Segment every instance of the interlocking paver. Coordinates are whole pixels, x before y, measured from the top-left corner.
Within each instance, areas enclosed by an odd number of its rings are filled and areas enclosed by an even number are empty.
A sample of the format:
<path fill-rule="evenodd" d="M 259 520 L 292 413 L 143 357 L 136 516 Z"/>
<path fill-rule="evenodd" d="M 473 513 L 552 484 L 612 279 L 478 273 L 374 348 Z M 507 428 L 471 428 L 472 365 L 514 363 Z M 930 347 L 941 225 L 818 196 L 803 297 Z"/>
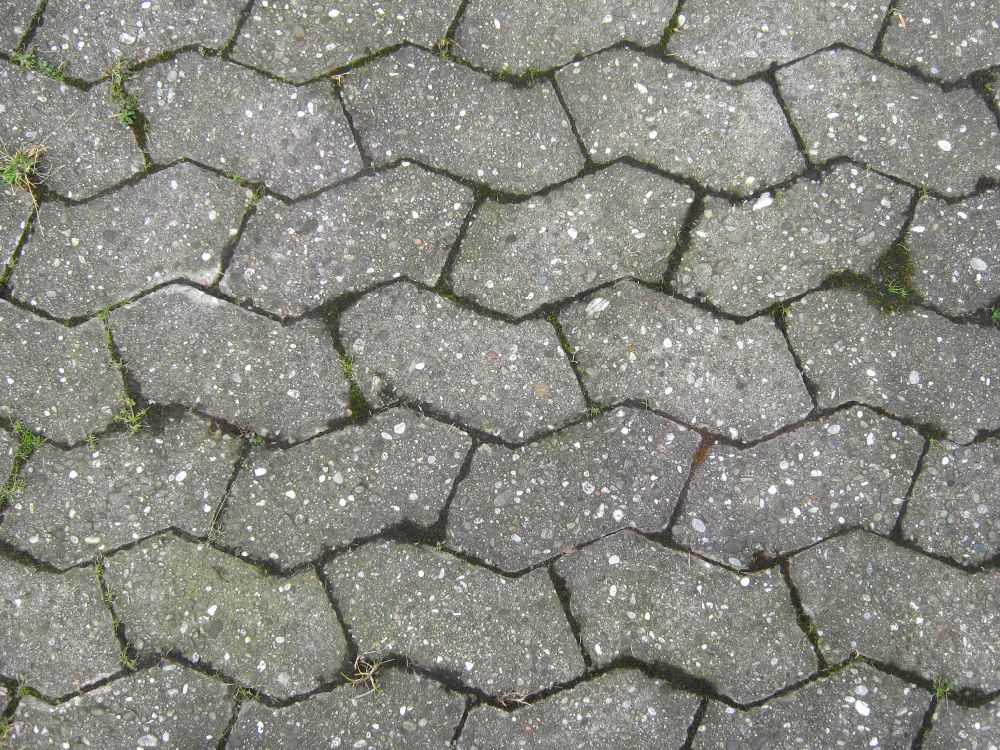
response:
<path fill-rule="evenodd" d="M 816 546 L 792 558 L 790 574 L 799 592 L 805 612 L 815 625 L 821 649 L 832 662 L 844 659 L 854 651 L 934 681 L 990 692 L 1000 688 L 1000 644 L 995 637 L 999 618 L 996 602 L 1000 596 L 1000 580 L 992 573 L 968 574 L 865 531 L 856 531 Z"/>
<path fill-rule="evenodd" d="M 611 281 L 630 276 L 656 283 L 663 277 L 694 193 L 689 188 L 663 177 L 625 164 L 615 164 L 599 172 L 573 181 L 549 193 L 515 204 L 489 200 L 479 207 L 466 232 L 452 275 L 455 292 L 512 316 L 525 315 L 544 305 Z"/>
<path fill-rule="evenodd" d="M 0 45 L 5 51 L 16 47 L 21 37 L 27 30 L 29 23 L 38 4 L 35 0 L 0 0 L 0 17 L 5 18 L 5 24 L 0 30 Z"/>
<path fill-rule="evenodd" d="M 361 391 L 373 402 L 390 402 L 396 398 L 429 404 L 458 419 L 462 424 L 495 434 L 507 440 L 526 440 L 541 431 L 549 430 L 585 413 L 586 409 L 576 378 L 551 326 L 543 321 L 530 321 L 515 325 L 484 317 L 433 293 L 402 282 L 369 294 L 343 315 L 340 325 L 348 355 L 354 359 L 354 374 Z"/>
<path fill-rule="evenodd" d="M 945 193 L 964 193 L 972 191 L 980 177 L 1000 177 L 1000 138 L 995 119 L 981 98 L 966 88 L 946 92 L 907 73 L 848 49 L 834 49 L 814 55 L 777 72 L 779 87 L 811 157 L 821 162 L 843 155 L 901 179 Z"/>
<path fill-rule="evenodd" d="M 626 654 L 648 664 L 677 667 L 699 679 L 712 683 L 720 692 L 741 703 L 759 700 L 815 671 L 816 660 L 797 623 L 790 596 L 779 573 L 773 569 L 744 577 L 644 539 L 626 530 L 606 538 L 557 562 L 554 569 L 564 578 L 570 594 L 570 608 L 580 627 L 582 643 L 596 665 L 605 665 Z"/>
<path fill-rule="evenodd" d="M 386 412 L 359 427 L 350 427 L 284 451 L 256 449 L 247 459 L 228 496 L 224 520 L 225 542 L 284 565 L 295 565 L 318 556 L 325 547 L 336 548 L 404 521 L 427 526 L 436 523 L 472 443 L 469 437 L 457 429 L 399 408 Z"/>
<path fill-rule="evenodd" d="M 527 194 L 575 175 L 584 163 L 565 113 L 548 81 L 540 81 L 530 89 L 517 88 L 425 51 L 406 46 L 355 71 L 347 78 L 344 88 L 345 103 L 368 154 L 378 165 L 409 157 L 499 190 Z"/>
<path fill-rule="evenodd" d="M 472 190 L 414 165 L 405 165 L 328 191 L 315 198 L 288 206 L 270 197 L 264 198 L 243 234 L 220 288 L 234 297 L 251 299 L 255 304 L 279 315 L 298 315 L 342 293 L 361 290 L 376 283 L 402 276 L 430 285 L 435 284 L 472 202 Z"/>
<path fill-rule="evenodd" d="M 309 437 L 325 429 L 331 419 L 347 416 L 347 386 L 340 369 L 339 357 L 326 330 L 318 320 L 306 320 L 287 327 L 186 286 L 170 286 L 113 312 L 110 316 L 114 339 L 127 366 L 140 385 L 143 397 L 154 403 L 181 404 L 264 434 L 295 440 Z"/>
<path fill-rule="evenodd" d="M 839 165 L 819 181 L 802 180 L 787 189 L 765 195 L 756 201 L 733 205 L 722 199 L 707 198 L 703 217 L 693 228 L 689 247 L 678 268 L 675 286 L 685 296 L 704 298 L 722 310 L 737 315 L 749 315 L 814 288 L 832 274 L 849 270 L 866 273 L 895 240 L 904 222 L 913 191 L 881 176 L 852 165 Z"/>
<path fill-rule="evenodd" d="M 605 163 L 626 155 L 692 179 L 712 189 L 747 195 L 802 171 L 805 166 L 779 104 L 770 87 L 761 80 L 734 86 L 643 53 L 623 49 L 601 53 L 559 71 L 556 79 L 592 159 Z"/>
<path fill-rule="evenodd" d="M 946 699 L 939 703 L 936 709 L 932 728 L 924 740 L 923 747 L 927 750 L 1000 750 L 1000 700 L 978 708 L 966 708 Z"/>
<path fill-rule="evenodd" d="M 595 420 L 560 431 L 526 447 L 512 449 L 484 444 L 478 448 L 467 477 L 461 483 L 448 513 L 447 540 L 450 545 L 508 571 L 518 571 L 569 548 L 630 526 L 653 533 L 667 526 L 700 440 L 697 434 L 649 412 L 621 408 Z"/>
<path fill-rule="evenodd" d="M 234 172 L 248 181 L 263 181 L 269 187 L 292 198 L 331 184 L 360 171 L 362 164 L 346 118 L 329 85 L 321 82 L 295 88 L 215 57 L 203 57 L 192 51 L 142 71 L 129 85 L 148 124 L 148 145 L 151 157 L 159 163 L 186 157 L 221 170 Z"/>
<path fill-rule="evenodd" d="M 420 667 L 443 671 L 465 683 L 491 694 L 530 693 L 583 675 L 584 663 L 549 576 L 541 569 L 512 580 L 467 563 L 451 555 L 422 546 L 385 542 L 370 544 L 335 559 L 324 568 L 345 620 L 361 650 L 398 654 Z"/>
<path fill-rule="evenodd" d="M 0 276 L 3 276 L 3 266 L 9 262 L 23 234 L 33 209 L 33 203 L 28 193 L 22 190 L 7 190 L 0 202 Z"/>
<path fill-rule="evenodd" d="M 168 535 L 148 540 L 134 548 L 114 554 L 105 561 L 105 577 L 129 643 L 144 655 L 175 652 L 194 662 L 203 663 L 273 698 L 296 696 L 337 678 L 347 650 L 344 635 L 322 585 L 312 570 L 286 578 L 272 577 L 230 555 Z"/>
<path fill-rule="evenodd" d="M 813 406 L 783 337 L 768 319 L 755 319 L 740 325 L 715 317 L 688 304 L 647 289 L 634 282 L 622 282 L 570 306 L 559 317 L 591 397 L 608 404 L 626 398 L 644 400 L 685 422 L 737 439 L 748 440 L 759 438 L 805 416 Z"/>

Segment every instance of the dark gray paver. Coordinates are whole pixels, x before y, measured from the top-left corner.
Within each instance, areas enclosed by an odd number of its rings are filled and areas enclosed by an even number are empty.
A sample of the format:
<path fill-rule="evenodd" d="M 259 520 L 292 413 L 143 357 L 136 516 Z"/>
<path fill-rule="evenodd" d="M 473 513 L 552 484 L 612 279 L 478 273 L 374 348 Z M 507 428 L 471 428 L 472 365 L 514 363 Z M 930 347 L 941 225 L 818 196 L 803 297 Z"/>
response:
<path fill-rule="evenodd" d="M 788 188 L 735 206 L 722 199 L 707 198 L 704 215 L 691 232 L 690 246 L 678 268 L 675 287 L 686 296 L 704 298 L 725 311 L 737 315 L 749 315 L 814 288 L 831 274 L 849 270 L 866 273 L 897 237 L 904 222 L 913 191 L 886 178 L 853 165 L 839 165 L 819 181 L 801 180 Z"/>
<path fill-rule="evenodd" d="M 485 444 L 478 448 L 467 476 L 461 483 L 448 513 L 447 544 L 510 572 L 520 570 L 575 546 L 629 526 L 653 533 L 667 526 L 699 443 L 699 435 L 649 412 L 620 408 L 593 421 L 571 427 L 517 450 Z"/>
<path fill-rule="evenodd" d="M 317 83 L 295 88 L 215 57 L 204 57 L 188 51 L 165 63 L 148 68 L 127 85 L 138 97 L 138 106 L 148 125 L 148 149 L 153 160 L 163 163 L 186 157 L 219 169 L 234 172 L 246 180 L 265 182 L 271 189 L 293 198 L 333 183 L 359 171 L 362 163 L 343 111 L 328 84 Z"/>
<path fill-rule="evenodd" d="M 407 46 L 359 68 L 346 79 L 344 90 L 345 103 L 365 149 L 373 161 L 379 165 L 410 157 L 449 172 L 508 192 L 529 193 L 575 175 L 584 163 L 565 113 L 548 81 L 541 81 L 529 89 L 517 88 L 425 51 Z"/>
<path fill-rule="evenodd" d="M 1000 177 L 1000 138 L 995 119 L 981 98 L 969 89 L 957 89 L 947 92 L 906 73 L 848 49 L 834 49 L 811 56 L 776 73 L 784 100 L 812 158 L 820 162 L 844 155 L 898 178 L 945 193 L 964 193 L 972 191 L 980 177 Z"/>
<path fill-rule="evenodd" d="M 607 748 L 659 748 L 674 750 L 682 745 L 699 703 L 697 696 L 672 689 L 662 681 L 650 678 L 635 670 L 619 669 L 511 713 L 488 706 L 474 708 L 466 721 L 457 747 L 463 750 L 505 750 L 509 748 L 534 748 L 538 750 L 603 750 Z"/>
<path fill-rule="evenodd" d="M 936 710 L 931 732 L 925 737 L 923 747 L 927 750 L 1000 750 L 1000 700 L 978 708 L 966 708 L 946 699 L 940 702 Z"/>
<path fill-rule="evenodd" d="M 757 439 L 803 417 L 813 406 L 783 337 L 768 319 L 755 319 L 739 325 L 715 317 L 688 304 L 630 282 L 622 282 L 570 306 L 559 317 L 592 398 L 611 404 L 624 398 L 642 399 L 683 421 L 739 440 Z"/>
<path fill-rule="evenodd" d="M 464 236 L 452 277 L 456 293 L 513 316 L 525 315 L 544 305 L 611 281 L 630 276 L 656 283 L 663 277 L 694 193 L 688 187 L 626 164 L 615 164 L 597 173 L 573 181 L 542 196 L 513 204 L 489 200 L 479 207 Z"/>
<path fill-rule="evenodd" d="M 324 568 L 346 623 L 360 649 L 378 654 L 397 653 L 412 663 L 428 669 L 441 670 L 467 684 L 494 695 L 531 693 L 582 675 L 585 665 L 549 576 L 544 570 L 537 570 L 517 579 L 506 578 L 429 547 L 389 542 L 370 544 L 336 558 Z"/>
<path fill-rule="evenodd" d="M 4 190 L 0 202 L 0 276 L 3 276 L 3 268 L 12 256 L 23 234 L 33 209 L 33 202 L 28 193 L 22 190 Z"/>
<path fill-rule="evenodd" d="M 543 321 L 530 321 L 515 325 L 484 317 L 431 292 L 401 282 L 369 294 L 344 314 L 339 327 L 348 353 L 354 360 L 354 377 L 366 397 L 374 403 L 390 402 L 398 398 L 428 404 L 458 419 L 462 424 L 495 434 L 507 440 L 520 441 L 579 417 L 587 411 L 576 378 L 551 326 Z"/>
<path fill-rule="evenodd" d="M 42 204 L 37 220 L 41 228 L 26 242 L 10 280 L 12 295 L 57 317 L 68 318 L 90 314 L 153 286 L 180 279 L 208 285 L 220 274 L 224 248 L 236 234 L 249 197 L 246 190 L 227 179 L 202 170 L 191 164 L 179 164 L 82 205 L 68 206 L 52 201 Z"/>
<path fill-rule="evenodd" d="M 94 558 L 98 553 L 108 551 L 172 527 L 200 537 L 208 533 L 214 514 L 225 492 L 239 453 L 237 440 L 213 430 L 204 420 L 190 415 L 168 418 L 160 430 L 144 428 L 132 437 L 127 433 L 109 434 L 97 441 L 94 451 L 86 446 L 67 452 L 47 444 L 38 450 L 19 473 L 25 485 L 5 513 L 0 539 L 56 567 L 64 568 Z"/>
<path fill-rule="evenodd" d="M 404 521 L 427 526 L 436 523 L 470 447 L 471 439 L 461 431 L 404 409 L 393 409 L 358 427 L 352 426 L 284 451 L 257 449 L 248 456 L 228 497 L 224 520 L 225 543 L 284 565 L 296 565 L 318 556 L 324 548 L 340 547 Z"/>
<path fill-rule="evenodd" d="M 5 51 L 15 48 L 23 34 L 27 31 L 29 23 L 38 4 L 37 0 L 0 0 L 0 17 L 6 20 L 0 31 L 0 47 Z"/>
<path fill-rule="evenodd" d="M 110 317 L 115 341 L 128 368 L 140 385 L 144 398 L 155 403 L 179 403 L 263 434 L 293 440 L 309 437 L 324 429 L 332 419 L 347 416 L 347 385 L 341 372 L 339 357 L 321 321 L 306 320 L 287 327 L 189 287 L 172 285 L 113 312 Z"/>
<path fill-rule="evenodd" d="M 712 189 L 747 195 L 803 170 L 804 164 L 778 102 L 769 86 L 761 80 L 734 86 L 646 54 L 627 50 L 612 50 L 594 56 L 560 70 L 556 79 L 589 153 L 595 161 L 606 162 L 628 155 L 670 172 L 688 177 Z"/>
<path fill-rule="evenodd" d="M 306 692 L 337 677 L 347 651 L 344 635 L 321 582 L 311 570 L 286 578 L 273 577 L 232 556 L 203 545 L 196 545 L 168 535 L 144 541 L 139 546 L 113 555 L 105 561 L 105 580 L 113 596 L 116 614 L 123 623 L 128 642 L 144 655 L 177 652 L 193 662 L 201 662 L 248 686 L 255 687 L 274 698 L 286 698 Z"/>
<path fill-rule="evenodd" d="M 996 640 L 1000 580 L 993 573 L 969 574 L 867 532 L 859 531 L 828 541 L 799 554 L 791 561 L 791 576 L 799 592 L 804 609 L 816 627 L 821 649 L 831 661 L 840 661 L 855 651 L 937 682 L 989 692 L 1000 688 L 1000 643 Z"/>
<path fill-rule="evenodd" d="M 937 423 L 949 430 L 958 442 L 968 442 L 976 430 L 1000 428 L 1000 402 L 995 397 L 994 381 L 1000 374 L 1000 331 L 984 327 L 955 324 L 940 316 L 923 310 L 884 312 L 856 292 L 840 288 L 811 294 L 794 304 L 786 319 L 792 347 L 798 354 L 805 373 L 816 384 L 819 406 L 830 407 L 853 401 L 887 409 L 894 414 L 925 423 Z"/>
<path fill-rule="evenodd" d="M 383 173 L 367 177 L 290 206 L 268 197 L 263 200 L 241 237 L 232 262 L 221 284 L 223 291 L 239 299 L 250 299 L 257 305 L 280 315 L 298 315 L 342 293 L 364 289 L 378 282 L 402 276 L 431 285 L 435 284 L 472 202 L 472 190 L 414 165 L 404 165 Z"/>

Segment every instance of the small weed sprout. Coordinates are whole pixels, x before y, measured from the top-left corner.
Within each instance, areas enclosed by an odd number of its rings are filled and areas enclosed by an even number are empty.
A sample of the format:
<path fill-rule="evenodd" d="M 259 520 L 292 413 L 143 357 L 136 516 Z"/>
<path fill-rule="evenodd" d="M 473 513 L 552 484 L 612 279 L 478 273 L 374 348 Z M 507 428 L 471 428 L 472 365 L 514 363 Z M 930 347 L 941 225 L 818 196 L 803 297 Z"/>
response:
<path fill-rule="evenodd" d="M 33 433 L 23 426 L 20 422 L 16 422 L 13 426 L 14 435 L 17 442 L 14 452 L 14 468 L 11 475 L 0 487 L 0 507 L 14 501 L 15 496 L 25 488 L 26 484 L 20 476 L 21 467 L 28 458 L 46 443 L 45 439 Z"/>
<path fill-rule="evenodd" d="M 934 696 L 939 700 L 945 700 L 952 690 L 954 686 L 953 682 L 945 680 L 934 680 L 933 687 Z"/>
<path fill-rule="evenodd" d="M 897 280 L 890 280 L 887 285 L 887 291 L 891 294 L 904 298 L 908 296 L 909 292 L 905 284 Z"/>
<path fill-rule="evenodd" d="M 508 691 L 497 696 L 497 701 L 502 707 L 507 708 L 517 705 L 525 706 L 528 705 L 524 694 L 512 691 Z"/>
<path fill-rule="evenodd" d="M 124 84 L 132 74 L 130 63 L 123 58 L 119 58 L 108 68 L 109 82 L 109 97 L 119 110 L 113 114 L 112 118 L 118 120 L 122 125 L 129 127 L 135 123 L 138 117 L 137 100 L 134 95 L 130 95 L 125 91 Z"/>
<path fill-rule="evenodd" d="M 437 42 L 436 47 L 439 57 L 445 60 L 450 59 L 455 49 L 458 45 L 454 39 L 446 38 L 442 38 Z"/>
<path fill-rule="evenodd" d="M 996 323 L 1000 323 L 1000 307 L 993 306 L 995 307 L 988 307 L 983 309 L 989 314 L 991 322 Z"/>
<path fill-rule="evenodd" d="M 382 667 L 391 662 L 391 660 L 382 659 L 377 656 L 376 650 L 368 650 L 358 654 L 354 662 L 352 675 L 341 674 L 351 687 L 364 689 L 359 697 L 380 693 L 382 689 L 378 684 L 376 678 Z"/>
<path fill-rule="evenodd" d="M 39 58 L 34 51 L 29 51 L 25 52 L 15 52 L 11 53 L 11 61 L 18 65 L 24 71 L 36 71 L 49 78 L 58 81 L 65 81 L 65 76 L 64 71 L 65 67 L 65 63 L 55 66 L 43 59 Z"/>
<path fill-rule="evenodd" d="M 23 144 L 12 151 L 6 147 L 0 148 L 0 179 L 12 194 L 19 190 L 27 193 L 37 208 L 37 189 L 44 180 L 44 176 L 39 169 L 39 163 L 45 151 L 45 146 L 41 144 Z"/>
<path fill-rule="evenodd" d="M 148 407 L 137 410 L 135 409 L 136 403 L 133 399 L 126 397 L 123 401 L 124 404 L 115 415 L 114 420 L 128 429 L 130 436 L 136 435 L 145 425 L 143 419 L 149 410 Z"/>

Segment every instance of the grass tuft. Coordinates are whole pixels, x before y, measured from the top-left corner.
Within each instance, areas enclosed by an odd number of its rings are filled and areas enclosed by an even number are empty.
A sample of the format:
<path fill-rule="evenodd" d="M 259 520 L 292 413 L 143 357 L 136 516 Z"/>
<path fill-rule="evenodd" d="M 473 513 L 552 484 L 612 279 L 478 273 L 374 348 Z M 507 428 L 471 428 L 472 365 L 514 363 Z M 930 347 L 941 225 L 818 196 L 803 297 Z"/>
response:
<path fill-rule="evenodd" d="M 376 678 L 382 667 L 391 662 L 391 660 L 382 659 L 377 656 L 375 651 L 366 651 L 358 654 L 353 665 L 353 674 L 349 675 L 342 673 L 342 675 L 349 685 L 355 688 L 362 689 L 361 697 L 382 692 Z"/>
<path fill-rule="evenodd" d="M 138 120 L 137 98 L 133 95 L 129 95 L 124 88 L 124 84 L 132 75 L 131 63 L 123 58 L 119 58 L 108 67 L 109 85 L 109 98 L 117 107 L 117 111 L 111 116 L 126 127 L 130 127 Z"/>
<path fill-rule="evenodd" d="M 40 172 L 39 163 L 45 151 L 45 146 L 41 144 L 24 144 L 13 150 L 5 148 L 0 149 L 0 180 L 11 192 L 22 191 L 29 195 L 34 205 L 38 206 L 37 190 L 44 180 L 44 175 Z"/>
<path fill-rule="evenodd" d="M 60 82 L 65 80 L 65 63 L 55 66 L 43 59 L 39 58 L 34 51 L 29 51 L 25 52 L 11 52 L 11 61 L 18 65 L 24 71 L 36 71 L 49 78 Z"/>

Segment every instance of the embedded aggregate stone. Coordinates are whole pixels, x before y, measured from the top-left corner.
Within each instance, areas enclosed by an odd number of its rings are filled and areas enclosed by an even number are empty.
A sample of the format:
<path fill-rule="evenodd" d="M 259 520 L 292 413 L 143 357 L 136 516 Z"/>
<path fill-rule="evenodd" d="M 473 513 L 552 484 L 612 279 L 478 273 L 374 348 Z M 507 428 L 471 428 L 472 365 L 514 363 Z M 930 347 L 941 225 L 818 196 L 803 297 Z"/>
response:
<path fill-rule="evenodd" d="M 47 444 L 34 453 L 19 475 L 25 485 L 5 512 L 0 539 L 60 569 L 93 559 L 97 555 L 172 527 L 196 536 L 208 534 L 213 516 L 224 495 L 238 455 L 238 442 L 193 415 L 167 418 L 161 429 L 143 428 L 133 436 L 125 432 L 108 434 L 96 441 L 95 449 L 85 446 L 67 452 Z"/>
<path fill-rule="evenodd" d="M 709 683 L 739 704 L 759 700 L 815 671 L 816 659 L 798 624 L 789 593 L 777 569 L 742 576 L 649 541 L 627 530 L 605 538 L 579 552 L 565 556 L 555 564 L 555 570 L 568 586 L 571 612 L 579 625 L 583 645 L 595 665 L 603 666 L 626 654 L 652 666 L 670 666 Z"/>
<path fill-rule="evenodd" d="M 586 406 L 567 357 L 561 349 L 554 329 L 544 321 L 529 321 L 515 325 L 484 317 L 432 293 L 401 282 L 368 294 L 342 316 L 340 327 L 348 355 L 352 357 L 355 380 L 366 397 L 373 403 L 388 403 L 398 398 L 430 405 L 468 426 L 494 434 L 508 441 L 524 441 L 541 431 L 550 430 L 586 413 Z"/>
<path fill-rule="evenodd" d="M 812 56 L 776 72 L 780 90 L 812 159 L 822 162 L 843 155 L 894 177 L 944 193 L 971 193 L 980 177 L 996 179 L 1000 174 L 1000 137 L 995 118 L 981 98 L 968 88 L 948 91 L 849 49 L 832 49 Z"/>
<path fill-rule="evenodd" d="M 694 472 L 682 510 L 672 531 L 674 539 L 703 555 L 738 568 L 815 543 L 849 527 L 860 526 L 887 535 L 892 532 L 923 447 L 923 438 L 914 430 L 863 408 L 850 408 L 808 424 L 753 447 L 742 450 L 720 444 L 712 446 Z"/>
<path fill-rule="evenodd" d="M 852 165 L 839 165 L 819 181 L 801 180 L 785 190 L 765 194 L 757 200 L 736 204 L 712 197 L 706 200 L 704 214 L 691 233 L 690 247 L 683 257 L 674 284 L 683 295 L 705 299 L 725 311 L 735 315 L 751 315 L 774 304 L 813 289 L 831 274 L 850 270 L 865 274 L 894 242 L 904 222 L 913 191 L 881 176 Z"/>
<path fill-rule="evenodd" d="M 478 448 L 466 478 L 460 484 L 449 510 L 447 541 L 449 546 L 480 558 L 506 571 L 518 571 L 577 545 L 628 527 L 655 533 L 667 526 L 699 443 L 699 435 L 652 413 L 620 408 L 593 421 L 570 427 L 516 450 L 484 443 Z"/>
<path fill-rule="evenodd" d="M 0 15 L 6 22 L 0 30 L 0 45 L 5 51 L 16 48 L 20 39 L 27 29 L 38 3 L 34 0 L 0 0 Z"/>
<path fill-rule="evenodd" d="M 966 708 L 948 700 L 943 700 L 937 705 L 931 730 L 925 737 L 923 747 L 927 750 L 998 750 L 1000 746 L 1000 700 L 978 708 Z"/>
<path fill-rule="evenodd" d="M 223 254 L 227 244 L 235 236 L 248 201 L 247 191 L 225 178 L 185 163 L 160 171 L 134 184 L 84 204 L 69 206 L 48 200 L 41 206 L 37 220 L 41 228 L 26 242 L 10 280 L 12 295 L 57 317 L 68 318 L 90 314 L 153 286 L 181 279 L 204 285 L 211 284 L 220 273 Z"/>
<path fill-rule="evenodd" d="M 584 663 L 549 576 L 541 569 L 515 579 L 507 578 L 428 547 L 390 542 L 370 544 L 336 558 L 324 568 L 345 621 L 361 651 L 397 655 L 422 668 L 445 671 L 465 684 L 493 695 L 528 694 L 583 675 Z"/>
<path fill-rule="evenodd" d="M 573 181 L 546 194 L 513 204 L 488 200 L 478 208 L 464 236 L 461 251 L 452 273 L 453 286 L 460 295 L 513 316 L 526 315 L 541 306 L 579 293 L 600 284 L 631 276 L 655 283 L 663 277 L 694 194 L 688 187 L 647 171 L 617 163 L 597 173 Z"/>
<path fill-rule="evenodd" d="M 305 439 L 325 429 L 331 419 L 347 416 L 347 387 L 332 340 L 320 321 L 308 319 L 287 327 L 186 286 L 170 286 L 115 311 L 110 316 L 114 339 L 127 366 L 140 385 L 143 397 L 152 403 L 181 404 L 262 434 L 289 440 Z"/>
<path fill-rule="evenodd" d="M 298 87 L 272 80 L 258 73 L 214 58 L 187 51 L 167 62 L 146 69 L 128 84 L 148 125 L 148 146 L 152 160 L 163 163 L 184 157 L 235 174 L 251 182 L 261 181 L 290 199 L 331 184 L 359 171 L 363 167 L 346 118 L 329 85 L 320 82 Z"/>
<path fill-rule="evenodd" d="M 426 526 L 436 523 L 471 445 L 471 439 L 461 431 L 404 409 L 392 409 L 358 427 L 352 426 L 286 450 L 254 450 L 247 459 L 228 496 L 223 528 L 225 541 L 255 555 L 286 565 L 296 565 L 318 556 L 325 547 L 336 548 L 404 521 Z"/>
<path fill-rule="evenodd" d="M 25 230 L 33 209 L 33 204 L 31 198 L 24 190 L 7 190 L 0 202 L 0 275 L 2 275 L 4 266 L 8 264 Z"/>
<path fill-rule="evenodd" d="M 5 635 L 0 641 L 0 674 L 9 679 L 24 679 L 27 686 L 53 698 L 78 690 L 114 674 L 119 668 L 119 647 L 110 613 L 104 605 L 98 580 L 92 568 L 80 568 L 59 574 L 28 568 L 8 558 L 0 558 L 0 631 Z"/>
<path fill-rule="evenodd" d="M 363 66 L 346 79 L 343 90 L 346 107 L 368 155 L 379 166 L 405 157 L 506 192 L 529 193 L 576 175 L 584 163 L 567 118 L 549 81 L 539 81 L 531 88 L 518 88 L 411 46 L 402 48 Z"/>
<path fill-rule="evenodd" d="M 1000 643 L 996 638 L 1000 609 L 1000 581 L 994 573 L 969 574 L 865 531 L 858 531 L 829 540 L 792 558 L 790 575 L 799 592 L 804 610 L 814 623 L 822 651 L 831 662 L 840 661 L 854 652 L 917 674 L 930 681 L 986 692 L 1000 689 Z"/>
<path fill-rule="evenodd" d="M 689 177 L 710 189 L 747 195 L 802 171 L 805 166 L 781 109 L 770 87 L 761 80 L 735 86 L 645 54 L 628 50 L 611 50 L 561 69 L 555 77 L 591 157 L 598 162 L 610 162 L 627 155 L 669 172 Z"/>
<path fill-rule="evenodd" d="M 144 541 L 136 547 L 110 556 L 105 563 L 105 581 L 115 597 L 114 604 L 129 643 L 142 655 L 175 652 L 192 661 L 201 663 L 277 700 L 305 693 L 321 684 L 337 678 L 347 651 L 344 635 L 321 582 L 312 569 L 287 578 L 273 577 L 230 555 L 168 535 Z"/>
<path fill-rule="evenodd" d="M 256 305 L 282 316 L 298 315 L 343 293 L 361 290 L 376 283 L 402 276 L 430 285 L 435 284 L 472 203 L 472 189 L 413 165 L 403 165 L 386 172 L 367 177 L 299 203 L 288 206 L 270 197 L 264 198 L 243 234 L 220 288 L 234 297 L 251 299 Z"/>
<path fill-rule="evenodd" d="M 688 304 L 630 282 L 622 282 L 567 307 L 559 317 L 591 397 L 602 403 L 613 403 L 624 398 L 643 400 L 684 422 L 745 441 L 757 439 L 808 415 L 813 405 L 782 336 L 769 320 L 756 319 L 740 324 L 720 319 Z"/>

